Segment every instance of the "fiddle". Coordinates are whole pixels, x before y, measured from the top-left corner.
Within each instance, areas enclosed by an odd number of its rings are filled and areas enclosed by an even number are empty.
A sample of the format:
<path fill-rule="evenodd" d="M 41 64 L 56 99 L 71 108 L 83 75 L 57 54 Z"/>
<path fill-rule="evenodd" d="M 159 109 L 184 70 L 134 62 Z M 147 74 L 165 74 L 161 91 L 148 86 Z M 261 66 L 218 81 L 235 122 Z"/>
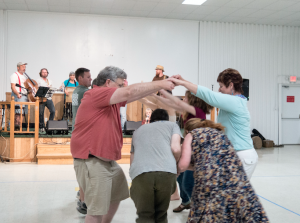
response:
<path fill-rule="evenodd" d="M 29 101 L 34 102 L 36 101 L 36 97 L 35 96 L 37 92 L 39 87 L 36 81 L 32 79 L 24 72 L 24 73 L 28 79 L 24 82 L 24 85 L 27 90 L 28 94 L 28 97 Z M 48 99 L 44 98 L 40 98 L 39 100 L 40 102 L 44 102 Z"/>

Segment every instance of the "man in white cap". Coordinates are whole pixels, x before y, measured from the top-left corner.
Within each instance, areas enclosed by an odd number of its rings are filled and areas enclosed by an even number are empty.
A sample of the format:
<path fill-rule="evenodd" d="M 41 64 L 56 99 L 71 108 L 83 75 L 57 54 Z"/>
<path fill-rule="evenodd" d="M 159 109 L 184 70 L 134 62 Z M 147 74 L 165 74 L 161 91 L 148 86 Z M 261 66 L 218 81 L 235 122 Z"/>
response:
<path fill-rule="evenodd" d="M 27 79 L 28 78 L 24 75 L 24 71 L 25 73 L 27 63 L 20 62 L 18 63 L 17 64 L 17 72 L 13 73 L 11 76 L 11 88 L 12 92 L 11 96 L 14 96 L 14 100 L 20 102 L 28 102 L 27 91 L 25 88 L 24 83 Z M 15 128 L 18 129 L 20 128 L 20 109 L 16 109 L 15 120 Z M 26 114 L 27 112 L 27 107 L 26 105 L 25 112 Z"/>

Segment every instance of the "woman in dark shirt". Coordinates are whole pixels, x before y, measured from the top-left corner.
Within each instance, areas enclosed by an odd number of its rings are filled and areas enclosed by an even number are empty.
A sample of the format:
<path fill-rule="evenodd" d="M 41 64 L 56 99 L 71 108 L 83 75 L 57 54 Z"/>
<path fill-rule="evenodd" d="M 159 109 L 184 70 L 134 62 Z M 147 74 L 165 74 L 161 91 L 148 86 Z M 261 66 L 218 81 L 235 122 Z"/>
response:
<path fill-rule="evenodd" d="M 192 95 L 190 91 L 186 91 L 185 97 L 182 101 L 179 98 L 172 95 L 163 90 L 160 91 L 162 97 L 155 96 L 156 98 L 165 104 L 173 108 L 177 111 L 182 113 L 182 116 L 184 124 L 190 119 L 193 118 L 206 119 L 206 114 L 210 114 L 210 112 L 213 107 L 208 104 L 201 99 L 193 95 Z M 194 179 L 193 174 L 194 172 L 190 170 L 186 170 L 186 171 L 182 173 L 178 176 L 177 180 L 180 190 L 180 195 L 182 202 L 178 207 L 173 210 L 173 212 L 180 212 L 186 209 L 190 209 L 191 197 L 194 185 Z M 176 198 L 175 192 L 172 199 L 170 200 L 175 200 Z"/>

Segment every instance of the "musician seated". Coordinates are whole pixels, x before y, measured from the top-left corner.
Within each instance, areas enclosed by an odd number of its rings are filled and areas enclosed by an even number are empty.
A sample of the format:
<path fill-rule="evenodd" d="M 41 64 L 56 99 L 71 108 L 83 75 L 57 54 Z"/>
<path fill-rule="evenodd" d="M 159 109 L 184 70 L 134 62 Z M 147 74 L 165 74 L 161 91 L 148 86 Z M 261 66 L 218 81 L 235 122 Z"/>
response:
<path fill-rule="evenodd" d="M 65 95 L 67 95 L 68 97 L 69 93 L 66 88 L 69 87 L 77 87 L 79 85 L 77 81 L 75 79 L 75 74 L 72 70 L 69 74 L 69 79 L 65 80 L 63 83 L 63 87 L 65 91 Z"/>
<path fill-rule="evenodd" d="M 24 84 L 27 79 L 27 78 L 24 73 L 25 73 L 27 63 L 19 62 L 17 65 L 17 72 L 13 73 L 10 78 L 11 80 L 11 88 L 12 92 L 11 96 L 13 97 L 14 95 L 14 100 L 18 102 L 28 102 L 27 91 Z M 20 122 L 20 109 L 17 109 L 15 111 L 15 130 L 19 130 L 20 128 L 21 123 Z M 26 105 L 24 111 L 23 116 L 25 112 L 26 115 L 27 113 L 28 108 Z M 16 109 L 17 107 L 19 108 L 21 106 L 16 106 Z"/>
<path fill-rule="evenodd" d="M 39 108 L 39 127 L 42 132 L 46 131 L 45 130 L 44 111 L 46 106 L 48 108 L 50 113 L 49 120 L 54 120 L 55 112 L 55 108 L 52 99 L 53 92 L 50 88 L 45 97 L 47 98 L 46 102 L 44 102 L 40 103 Z M 39 73 L 40 77 L 37 82 L 39 87 L 41 86 L 43 87 L 47 87 L 51 88 L 52 86 L 52 81 L 48 79 L 49 72 L 48 71 L 46 68 L 42 68 Z"/>

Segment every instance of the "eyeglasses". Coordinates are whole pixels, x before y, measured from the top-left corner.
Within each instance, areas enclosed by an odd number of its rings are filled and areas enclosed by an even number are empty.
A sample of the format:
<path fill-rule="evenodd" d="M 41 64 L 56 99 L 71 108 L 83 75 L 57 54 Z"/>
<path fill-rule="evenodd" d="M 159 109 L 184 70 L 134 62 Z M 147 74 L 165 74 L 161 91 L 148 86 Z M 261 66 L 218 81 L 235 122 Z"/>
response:
<path fill-rule="evenodd" d="M 119 84 L 116 82 L 112 80 L 111 81 L 115 83 L 119 86 L 119 88 L 125 87 L 124 86 L 124 84 Z"/>

